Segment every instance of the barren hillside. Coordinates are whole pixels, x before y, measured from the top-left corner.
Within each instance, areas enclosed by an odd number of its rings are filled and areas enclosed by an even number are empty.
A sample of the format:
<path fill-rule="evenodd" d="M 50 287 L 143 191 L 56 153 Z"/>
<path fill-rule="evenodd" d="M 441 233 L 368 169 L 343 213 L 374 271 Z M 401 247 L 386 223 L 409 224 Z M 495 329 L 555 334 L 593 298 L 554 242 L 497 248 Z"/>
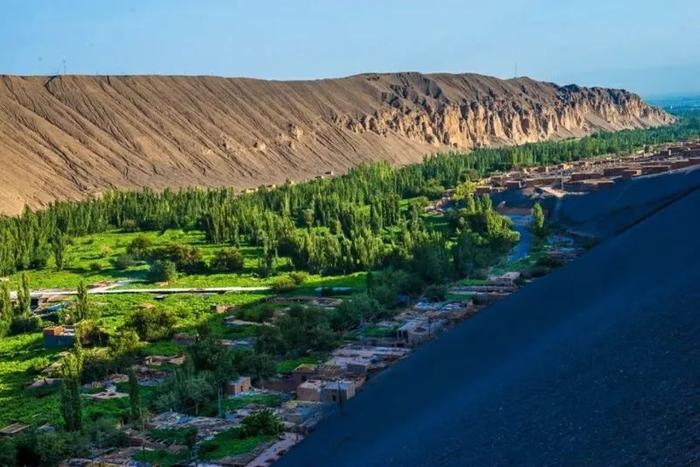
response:
<path fill-rule="evenodd" d="M 360 75 L 341 79 L 284 82 L 234 78 L 146 76 L 120 76 L 0 77 L 0 212 L 18 213 L 26 203 L 37 208 L 54 199 L 78 198 L 111 188 L 207 186 L 229 185 L 239 188 L 312 177 L 329 170 L 342 171 L 363 161 L 384 160 L 399 164 L 418 161 L 424 154 L 453 148 L 466 149 L 479 145 L 510 144 L 581 135 L 594 131 L 654 126 L 672 122 L 672 117 L 642 102 L 639 97 L 626 91 L 553 85 L 524 78 L 504 80 L 477 75 L 399 73 Z"/>

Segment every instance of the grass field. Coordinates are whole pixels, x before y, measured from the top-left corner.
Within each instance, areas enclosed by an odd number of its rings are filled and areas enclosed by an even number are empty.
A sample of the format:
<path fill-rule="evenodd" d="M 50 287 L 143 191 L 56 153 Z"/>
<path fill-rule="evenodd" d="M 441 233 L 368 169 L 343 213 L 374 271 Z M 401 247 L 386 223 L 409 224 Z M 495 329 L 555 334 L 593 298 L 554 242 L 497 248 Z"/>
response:
<path fill-rule="evenodd" d="M 148 266 L 144 264 L 136 265 L 123 271 L 113 268 L 111 261 L 125 252 L 128 244 L 138 235 L 145 235 L 157 246 L 173 242 L 198 246 L 207 262 L 223 245 L 205 244 L 203 233 L 196 231 L 169 230 L 165 232 L 127 233 L 115 231 L 78 238 L 68 248 L 68 267 L 58 272 L 50 261 L 45 269 L 27 271 L 32 290 L 47 288 L 76 288 L 81 281 L 88 283 L 128 279 L 144 282 Z M 273 292 L 245 293 L 168 295 L 159 299 L 151 294 L 91 295 L 90 302 L 98 317 L 96 323 L 110 333 L 121 327 L 128 315 L 143 306 L 152 306 L 172 311 L 177 317 L 176 332 L 193 332 L 200 323 L 207 322 L 214 336 L 225 338 L 240 338 L 254 335 L 256 329 L 251 326 L 231 328 L 224 325 L 222 316 L 211 313 L 210 306 L 216 304 L 238 305 L 243 308 L 252 307 Z M 15 422 L 60 424 L 57 394 L 52 394 L 39 399 L 23 389 L 36 378 L 41 369 L 56 360 L 58 352 L 44 350 L 41 332 L 0 338 L 0 426 Z M 263 278 L 257 276 L 257 248 L 241 247 L 245 257 L 244 271 L 234 274 L 214 274 L 182 275 L 167 286 L 178 287 L 253 286 L 272 285 L 277 278 L 286 274 L 290 269 L 286 259 L 278 259 L 278 273 L 274 276 Z M 290 293 L 304 295 L 317 294 L 317 288 L 340 286 L 361 290 L 365 287 L 365 273 L 357 273 L 344 276 L 329 276 L 309 275 L 305 283 Z M 144 351 L 147 355 L 172 355 L 184 350 L 169 340 L 145 344 Z M 18 288 L 20 275 L 16 274 L 8 278 L 13 289 Z M 102 408 L 88 404 L 86 412 L 105 410 L 109 411 L 110 407 Z M 133 282 L 125 287 L 153 286 L 142 282 Z M 283 370 L 294 362 L 280 362 Z"/>
<path fill-rule="evenodd" d="M 58 400 L 55 394 L 38 398 L 24 389 L 30 383 L 40 370 L 56 358 L 57 352 L 44 350 L 41 333 L 30 333 L 14 336 L 0 338 L 0 427 L 15 421 L 40 424 L 45 423 L 61 423 L 58 411 Z"/>
<path fill-rule="evenodd" d="M 234 429 L 221 433 L 210 440 L 204 441 L 199 448 L 200 456 L 202 459 L 215 460 L 247 453 L 259 446 L 276 438 L 269 436 L 242 437 L 240 429 Z"/>
<path fill-rule="evenodd" d="M 287 258 L 278 258 L 275 263 L 276 274 L 266 277 L 260 277 L 258 273 L 258 259 L 261 251 L 259 247 L 243 246 L 239 249 L 244 254 L 244 269 L 238 273 L 221 273 L 182 275 L 167 284 L 150 284 L 147 280 L 148 265 L 142 262 L 122 270 L 115 268 L 112 263 L 117 257 L 126 253 L 127 247 L 136 236 L 143 236 L 151 240 L 155 247 L 162 246 L 173 243 L 195 246 L 201 251 L 204 261 L 209 262 L 217 251 L 230 245 L 206 243 L 203 232 L 198 231 L 168 230 L 164 232 L 127 233 L 119 231 L 113 231 L 81 237 L 75 240 L 67 247 L 66 264 L 63 270 L 57 270 L 52 258 L 44 269 L 27 271 L 31 289 L 50 289 L 54 288 L 71 289 L 77 288 L 80 282 L 93 283 L 108 281 L 131 280 L 121 288 L 156 287 L 212 287 L 235 286 L 245 287 L 273 285 L 278 278 L 292 271 L 291 266 Z M 314 287 L 344 284 L 346 276 L 329 276 L 309 275 L 307 286 Z M 11 289 L 18 289 L 21 274 L 17 273 L 9 277 Z"/>

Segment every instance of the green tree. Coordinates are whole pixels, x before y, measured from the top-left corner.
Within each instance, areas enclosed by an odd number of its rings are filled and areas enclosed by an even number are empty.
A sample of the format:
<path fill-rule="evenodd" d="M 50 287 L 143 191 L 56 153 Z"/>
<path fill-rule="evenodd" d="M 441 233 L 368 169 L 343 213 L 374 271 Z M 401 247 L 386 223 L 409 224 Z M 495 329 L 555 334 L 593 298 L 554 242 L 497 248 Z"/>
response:
<path fill-rule="evenodd" d="M 127 254 L 131 255 L 135 259 L 144 259 L 148 256 L 150 248 L 152 247 L 152 241 L 143 235 L 139 235 L 133 239 L 126 249 Z"/>
<path fill-rule="evenodd" d="M 356 328 L 364 322 L 371 322 L 391 315 L 391 313 L 381 306 L 377 300 L 365 293 L 355 295 L 348 299 L 343 301 L 339 307 L 331 314 L 331 327 L 336 331 L 348 331 Z M 392 303 L 396 301 L 396 295 L 393 296 Z"/>
<path fill-rule="evenodd" d="M 57 270 L 63 270 L 65 263 L 65 256 L 66 250 L 68 243 L 68 236 L 61 232 L 57 231 L 52 238 L 51 245 L 54 256 L 55 263 Z"/>
<path fill-rule="evenodd" d="M 545 222 L 545 216 L 542 208 L 540 203 L 535 203 L 532 209 L 532 221 L 531 228 L 535 236 L 540 240 L 544 240 L 547 234 L 547 230 Z"/>
<path fill-rule="evenodd" d="M 174 327 L 177 321 L 175 316 L 171 311 L 157 308 L 142 308 L 135 311 L 125 319 L 124 329 L 135 331 L 139 338 L 146 341 L 155 341 L 165 339 L 171 337 L 174 332 Z"/>
<path fill-rule="evenodd" d="M 134 257 L 130 254 L 122 254 L 111 260 L 112 265 L 115 269 L 122 270 L 126 269 L 132 266 L 136 263 Z"/>
<path fill-rule="evenodd" d="M 276 374 L 276 366 L 271 356 L 265 353 L 248 352 L 240 359 L 238 367 L 240 372 L 249 375 L 254 382 L 257 382 L 270 377 Z"/>
<path fill-rule="evenodd" d="M 88 297 L 88 290 L 86 285 L 84 281 L 81 281 L 77 289 L 77 299 L 74 306 L 75 314 L 74 318 L 74 322 L 77 323 L 90 318 L 91 310 Z"/>
<path fill-rule="evenodd" d="M 175 263 L 169 260 L 156 260 L 151 266 L 148 273 L 149 279 L 153 282 L 169 282 L 177 278 L 177 269 Z"/>
<path fill-rule="evenodd" d="M 64 421 L 65 429 L 70 432 L 75 432 L 80 431 L 82 424 L 82 415 L 80 389 L 80 379 L 83 365 L 82 348 L 79 342 L 79 336 L 76 336 L 76 343 L 75 352 L 64 357 L 62 369 L 62 382 L 60 398 L 60 412 Z"/>
<path fill-rule="evenodd" d="M 238 248 L 224 248 L 217 251 L 211 261 L 210 268 L 214 271 L 224 273 L 237 272 L 243 269 L 244 263 L 244 257 Z"/>
<path fill-rule="evenodd" d="M 0 321 L 3 323 L 9 323 L 11 319 L 13 314 L 11 297 L 10 289 L 8 281 L 3 281 L 0 290 Z"/>
<path fill-rule="evenodd" d="M 271 355 L 283 355 L 286 351 L 286 346 L 279 327 L 275 326 L 257 326 L 257 337 L 255 341 L 255 350 L 259 353 L 265 353 Z"/>
<path fill-rule="evenodd" d="M 424 293 L 424 297 L 431 302 L 436 302 L 445 300 L 448 292 L 446 285 L 432 285 L 427 287 Z"/>
<path fill-rule="evenodd" d="M 218 339 L 209 336 L 199 340 L 188 349 L 188 355 L 196 371 L 207 371 L 211 373 L 217 386 L 220 387 L 227 381 L 235 376 L 235 372 L 232 352 L 229 348 L 221 344 Z"/>
<path fill-rule="evenodd" d="M 29 284 L 29 279 L 27 274 L 24 271 L 21 276 L 21 284 L 19 288 L 17 297 L 18 301 L 17 316 L 27 316 L 31 314 L 31 292 Z"/>
<path fill-rule="evenodd" d="M 283 425 L 277 416 L 268 407 L 243 419 L 241 423 L 241 430 L 246 437 L 265 436 L 275 436 L 281 433 L 283 429 Z"/>
<path fill-rule="evenodd" d="M 312 307 L 292 306 L 287 313 L 287 314 L 278 320 L 278 326 L 280 330 L 287 350 L 291 355 L 296 356 L 302 355 L 309 351 L 317 350 L 321 351 L 333 349 L 336 337 L 330 327 L 329 316 L 317 308 Z"/>
<path fill-rule="evenodd" d="M 170 410 L 176 410 L 195 415 L 199 415 L 201 410 L 204 406 L 213 402 L 216 394 L 216 387 L 211 378 L 209 372 L 195 372 L 191 364 L 186 363 L 183 367 L 175 371 L 172 377 L 168 379 L 165 383 L 158 387 L 152 400 L 152 404 L 155 410 L 159 411 Z"/>
<path fill-rule="evenodd" d="M 108 344 L 109 355 L 111 362 L 113 368 L 117 369 L 129 367 L 134 364 L 141 355 L 142 346 L 138 335 L 135 331 L 126 329 L 120 329 L 110 337 Z"/>
<path fill-rule="evenodd" d="M 314 219 L 315 215 L 313 209 L 306 209 L 302 211 L 303 225 L 310 229 L 314 224 Z"/>
<path fill-rule="evenodd" d="M 139 388 L 139 384 L 135 372 L 132 367 L 129 371 L 128 375 L 129 393 L 129 397 L 131 416 L 131 421 L 134 423 L 139 423 L 142 418 L 142 412 Z"/>

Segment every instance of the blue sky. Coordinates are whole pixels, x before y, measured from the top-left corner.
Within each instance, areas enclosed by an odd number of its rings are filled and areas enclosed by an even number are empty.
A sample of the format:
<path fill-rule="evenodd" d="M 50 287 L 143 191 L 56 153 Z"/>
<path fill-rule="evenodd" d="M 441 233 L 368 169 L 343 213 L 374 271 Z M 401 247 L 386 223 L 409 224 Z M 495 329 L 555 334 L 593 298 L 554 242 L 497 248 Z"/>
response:
<path fill-rule="evenodd" d="M 534 0 L 482 1 L 346 0 L 247 1 L 223 0 L 4 0 L 0 20 L 0 74 L 55 74 L 62 71 L 64 59 L 68 73 L 96 74 L 196 74 L 257 77 L 271 79 L 301 79 L 334 77 L 372 71 L 473 72 L 512 78 L 516 62 L 519 75 L 562 83 L 624 87 L 648 96 L 700 93 L 700 0 Z"/>

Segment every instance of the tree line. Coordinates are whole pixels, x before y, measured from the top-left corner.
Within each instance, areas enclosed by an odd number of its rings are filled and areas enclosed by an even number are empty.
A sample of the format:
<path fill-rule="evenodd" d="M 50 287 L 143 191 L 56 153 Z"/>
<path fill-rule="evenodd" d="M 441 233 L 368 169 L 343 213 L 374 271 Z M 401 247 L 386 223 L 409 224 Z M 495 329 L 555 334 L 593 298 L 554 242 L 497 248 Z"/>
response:
<path fill-rule="evenodd" d="M 0 274 L 5 275 L 24 270 L 46 268 L 52 258 L 57 270 L 66 266 L 66 249 L 74 237 L 116 229 L 127 231 L 164 230 L 169 228 L 202 229 L 209 242 L 236 246 L 245 243 L 261 247 L 263 252 L 261 266 L 273 268 L 277 255 L 289 256 L 296 267 L 313 272 L 351 272 L 377 266 L 391 258 L 411 250 L 426 231 L 410 210 L 402 209 L 401 200 L 423 196 L 431 200 L 439 197 L 446 188 L 499 171 L 534 165 L 555 164 L 610 153 L 628 153 L 654 144 L 682 140 L 700 136 L 700 119 L 695 113 L 682 115 L 676 124 L 652 129 L 602 133 L 574 140 L 536 143 L 500 148 L 480 148 L 468 153 L 437 154 L 426 157 L 422 163 L 395 168 L 384 162 L 362 165 L 337 178 L 259 189 L 256 193 L 238 194 L 232 189 L 191 189 L 157 192 L 151 190 L 107 192 L 101 197 L 77 202 L 65 201 L 53 203 L 45 209 L 36 212 L 28 208 L 18 217 L 0 217 Z"/>

